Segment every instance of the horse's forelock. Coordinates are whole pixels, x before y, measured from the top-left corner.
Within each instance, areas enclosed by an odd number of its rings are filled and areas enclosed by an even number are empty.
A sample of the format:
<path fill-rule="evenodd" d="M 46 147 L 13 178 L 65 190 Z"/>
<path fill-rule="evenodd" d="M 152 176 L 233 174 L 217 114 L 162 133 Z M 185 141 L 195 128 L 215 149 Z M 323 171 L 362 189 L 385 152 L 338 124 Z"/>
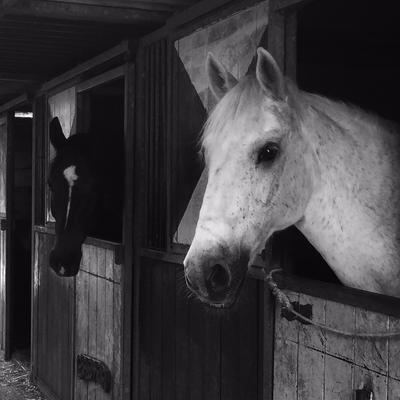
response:
<path fill-rule="evenodd" d="M 254 75 L 249 75 L 240 80 L 239 83 L 224 96 L 211 113 L 203 128 L 200 140 L 200 144 L 202 148 L 212 146 L 212 142 L 218 133 L 224 130 L 226 126 L 237 118 L 242 115 L 249 115 L 262 112 L 262 108 L 265 98 L 267 97 L 274 101 L 272 94 L 269 96 L 260 86 Z M 288 120 L 283 115 L 286 111 L 287 107 L 282 107 L 282 102 L 277 100 L 275 105 L 271 107 L 270 111 L 276 115 L 281 120 Z"/>

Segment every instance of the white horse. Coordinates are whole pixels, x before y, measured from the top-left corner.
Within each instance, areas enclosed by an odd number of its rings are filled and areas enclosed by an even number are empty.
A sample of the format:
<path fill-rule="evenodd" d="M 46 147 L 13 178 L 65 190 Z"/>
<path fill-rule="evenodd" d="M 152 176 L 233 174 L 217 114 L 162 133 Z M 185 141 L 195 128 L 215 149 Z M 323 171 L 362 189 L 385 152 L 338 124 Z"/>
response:
<path fill-rule="evenodd" d="M 230 306 L 236 299 L 248 267 L 262 250 L 273 232 L 295 225 L 318 250 L 344 285 L 400 297 L 400 138 L 395 125 L 355 107 L 301 91 L 284 78 L 274 59 L 266 50 L 259 48 L 255 76 L 246 76 L 238 82 L 211 54 L 206 61 L 211 91 L 220 100 L 206 123 L 202 139 L 208 177 L 208 181 L 193 241 L 184 263 L 186 280 L 189 287 L 203 302 L 220 307 Z"/>

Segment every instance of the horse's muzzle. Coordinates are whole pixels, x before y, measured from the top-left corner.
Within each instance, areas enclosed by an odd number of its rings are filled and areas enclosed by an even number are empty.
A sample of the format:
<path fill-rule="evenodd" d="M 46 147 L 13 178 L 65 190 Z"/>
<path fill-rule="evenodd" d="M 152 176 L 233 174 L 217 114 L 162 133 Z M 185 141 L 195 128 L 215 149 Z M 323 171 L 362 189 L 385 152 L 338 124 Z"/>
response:
<path fill-rule="evenodd" d="M 64 277 L 71 277 L 77 275 L 79 271 L 82 255 L 81 250 L 72 253 L 66 254 L 60 254 L 55 247 L 50 253 L 49 261 L 50 267 L 54 270 L 57 275 Z"/>

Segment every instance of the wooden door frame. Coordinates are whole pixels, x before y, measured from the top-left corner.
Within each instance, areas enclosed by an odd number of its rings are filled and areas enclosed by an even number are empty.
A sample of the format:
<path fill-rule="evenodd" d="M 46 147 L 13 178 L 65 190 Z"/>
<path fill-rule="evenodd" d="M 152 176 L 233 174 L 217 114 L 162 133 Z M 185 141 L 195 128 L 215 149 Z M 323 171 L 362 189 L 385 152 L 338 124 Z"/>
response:
<path fill-rule="evenodd" d="M 12 114 L 12 110 L 7 110 L 2 118 L 5 126 L 7 143 L 6 148 L 6 210 L 5 215 L 2 215 L 2 219 L 5 220 L 6 245 L 5 270 L 5 306 L 4 310 L 6 315 L 2 316 L 4 322 L 4 329 L 3 333 L 4 341 L 4 352 L 3 356 L 6 361 L 11 359 L 11 332 L 11 326 L 12 304 L 13 302 L 11 285 L 12 283 L 11 275 L 12 271 L 12 249 L 13 237 L 12 230 L 14 217 L 13 213 L 14 181 L 13 171 L 14 173 L 13 163 L 14 165 L 13 139 L 12 130 L 13 132 Z"/>
<path fill-rule="evenodd" d="M 4 315 L 0 315 L 0 317 L 2 320 L 2 331 L 0 340 L 4 343 L 4 348 L 1 352 L 1 356 L 6 360 L 10 359 L 9 358 L 9 349 L 7 337 L 9 335 L 10 317 L 9 319 L 8 294 L 9 290 L 8 267 L 9 264 L 7 259 L 8 249 L 8 237 L 7 230 L 9 229 L 8 225 L 7 216 L 8 190 L 7 192 L 8 176 L 8 121 L 7 114 L 0 116 L 0 126 L 4 127 L 5 131 L 6 143 L 6 178 L 5 207 L 5 212 L 0 213 L 0 218 L 2 226 L 1 228 L 5 233 L 6 240 L 5 247 L 6 257 L 4 261 L 4 276 L 5 280 L 4 285 Z"/>
<path fill-rule="evenodd" d="M 7 150 L 6 189 L 6 272 L 6 314 L 5 318 L 6 322 L 5 341 L 5 347 L 4 356 L 5 360 L 10 360 L 12 351 L 11 346 L 11 338 L 12 334 L 11 329 L 11 318 L 13 305 L 12 282 L 12 273 L 13 253 L 12 249 L 13 241 L 14 211 L 14 148 L 13 131 L 12 110 L 7 113 Z"/>
<path fill-rule="evenodd" d="M 3 105 L 0 110 L 4 117 L 7 131 L 6 182 L 6 213 L 5 217 L 6 223 L 6 258 L 5 281 L 6 286 L 5 291 L 5 336 L 5 340 L 4 359 L 7 360 L 11 359 L 12 353 L 12 322 L 11 324 L 14 302 L 14 297 L 12 287 L 12 277 L 14 272 L 13 265 L 13 253 L 12 249 L 14 237 L 13 233 L 14 221 L 14 161 L 15 146 L 14 145 L 14 112 L 19 107 L 29 104 L 28 96 L 23 95 Z M 31 247 L 31 252 L 34 250 Z"/>

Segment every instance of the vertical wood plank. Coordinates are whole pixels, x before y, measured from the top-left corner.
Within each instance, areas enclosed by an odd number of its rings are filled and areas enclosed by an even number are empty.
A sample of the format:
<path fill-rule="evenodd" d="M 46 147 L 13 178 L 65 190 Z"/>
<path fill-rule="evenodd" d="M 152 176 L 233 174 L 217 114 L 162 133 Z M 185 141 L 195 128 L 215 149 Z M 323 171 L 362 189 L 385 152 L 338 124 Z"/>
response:
<path fill-rule="evenodd" d="M 4 356 L 5 344 L 5 286 L 5 264 L 6 266 L 5 259 L 5 245 L 6 235 L 5 231 L 0 231 L 0 351 Z"/>
<path fill-rule="evenodd" d="M 202 400 L 204 395 L 204 383 L 203 376 L 204 366 L 203 349 L 206 344 L 204 340 L 205 330 L 204 310 L 202 305 L 196 301 L 191 301 L 189 311 L 189 353 L 190 361 L 187 367 L 189 370 L 189 386 L 190 399 L 197 400 Z M 222 393 L 220 398 L 223 398 Z"/>
<path fill-rule="evenodd" d="M 345 330 L 350 332 L 355 331 L 356 327 L 355 322 L 355 309 L 354 307 L 330 301 L 326 301 L 326 325 L 335 328 Z M 326 352 L 329 354 L 352 361 L 354 361 L 354 355 L 355 351 L 354 344 L 354 338 L 337 335 L 329 332 L 325 332 L 326 342 Z"/>
<path fill-rule="evenodd" d="M 298 400 L 319 400 L 323 399 L 324 393 L 324 373 L 325 355 L 317 350 L 311 349 L 302 345 L 299 345 L 298 364 Z"/>
<path fill-rule="evenodd" d="M 327 355 L 325 356 L 325 377 L 324 400 L 352 399 L 352 390 L 353 368 L 352 364 Z"/>
<path fill-rule="evenodd" d="M 120 339 L 114 335 L 114 303 L 113 288 L 114 284 L 106 279 L 105 284 L 105 347 L 104 352 L 105 362 L 109 367 L 111 371 L 113 384 L 112 391 L 112 396 L 113 400 L 118 400 L 117 393 L 115 389 L 115 367 L 113 362 L 114 352 L 114 343 Z"/>
<path fill-rule="evenodd" d="M 88 343 L 89 321 L 88 317 L 89 313 L 89 275 L 85 272 L 81 270 L 78 274 L 76 280 L 76 325 L 75 333 L 76 337 L 75 341 L 76 351 L 76 355 L 88 353 Z M 87 400 L 88 396 L 88 383 L 76 377 L 75 386 L 75 400 Z"/>
<path fill-rule="evenodd" d="M 299 343 L 309 347 L 317 349 L 321 351 L 325 351 L 326 333 L 318 327 L 311 325 L 300 324 L 299 337 Z M 313 321 L 323 324 L 325 324 L 325 300 L 313 297 L 307 296 L 301 293 L 300 298 L 300 305 L 312 304 L 312 317 Z"/>
<path fill-rule="evenodd" d="M 114 283 L 113 287 L 114 305 L 113 319 L 114 333 L 114 349 L 113 362 L 115 374 L 114 378 L 115 384 L 113 393 L 114 395 L 114 399 L 120 399 L 121 393 L 121 362 L 122 358 L 121 347 L 122 317 L 122 304 L 121 289 L 121 285 Z"/>
<path fill-rule="evenodd" d="M 297 386 L 298 344 L 288 340 L 277 338 L 275 341 L 275 346 L 274 350 L 275 354 L 274 361 L 274 375 L 273 398 L 275 400 L 292 400 L 297 398 Z"/>
<path fill-rule="evenodd" d="M 162 271 L 155 262 L 151 267 L 151 277 L 153 284 L 153 293 L 151 301 L 152 323 L 151 327 L 152 333 L 151 362 L 152 362 L 150 395 L 152 400 L 160 400 L 162 397 L 162 349 L 163 327 L 162 302 L 163 302 L 162 293 L 163 288 L 162 275 Z"/>
<path fill-rule="evenodd" d="M 106 318 L 107 318 L 106 311 L 106 301 L 105 294 L 106 296 L 105 278 L 104 280 L 106 265 L 106 250 L 102 248 L 97 248 L 97 259 L 98 273 L 99 277 L 97 279 L 97 301 L 96 318 L 97 322 L 96 327 L 96 358 L 104 362 L 110 369 L 113 368 L 109 364 L 109 360 L 106 360 L 105 356 L 106 340 L 105 336 Z M 111 397 L 103 391 L 103 389 L 99 384 L 96 387 L 96 400 L 106 400 Z"/>
<path fill-rule="evenodd" d="M 189 372 L 188 368 L 190 363 L 189 352 L 190 352 L 189 335 L 189 300 L 186 293 L 185 284 L 183 277 L 183 271 L 178 265 L 175 267 L 176 279 L 180 284 L 177 294 L 175 308 L 176 306 L 176 331 L 175 335 L 176 345 L 175 343 L 176 351 L 176 400 L 185 400 L 190 398 L 189 390 Z"/>
<path fill-rule="evenodd" d="M 207 311 L 204 316 L 204 323 L 205 327 L 204 340 L 205 345 L 203 351 L 203 355 L 204 357 L 203 362 L 204 386 L 204 392 L 203 399 L 212 400 L 220 400 L 222 396 L 221 383 L 221 370 L 222 366 L 221 347 L 221 329 L 222 331 L 221 315 L 208 314 Z"/>
<path fill-rule="evenodd" d="M 162 386 L 163 400 L 176 400 L 175 391 L 175 310 L 175 295 L 176 291 L 175 268 L 171 266 L 167 268 L 162 268 L 162 277 L 163 287 L 162 298 L 163 332 L 162 355 L 162 369 L 163 373 L 162 378 Z"/>
<path fill-rule="evenodd" d="M 89 251 L 89 268 L 90 272 L 89 279 L 89 322 L 88 331 L 89 335 L 88 340 L 88 352 L 90 356 L 96 357 L 97 351 L 97 304 L 98 300 L 97 293 L 97 252 L 95 246 L 90 246 Z M 96 400 L 96 384 L 92 382 L 89 382 L 88 387 L 88 400 Z"/>
<path fill-rule="evenodd" d="M 358 366 L 354 366 L 354 373 L 353 390 L 360 389 L 366 386 L 372 388 L 374 395 L 374 399 L 395 400 L 395 398 L 387 398 L 387 388 L 388 386 L 387 377 L 364 368 Z"/>
<path fill-rule="evenodd" d="M 400 399 L 400 381 L 390 378 L 388 380 L 388 388 L 387 399 L 390 400 L 396 400 Z"/>
<path fill-rule="evenodd" d="M 298 343 L 299 339 L 299 327 L 300 323 L 296 320 L 291 321 L 281 316 L 281 309 L 280 304 L 276 303 L 275 322 L 275 337 L 279 338 L 292 341 Z M 300 294 L 288 291 L 285 291 L 286 296 L 288 297 L 291 302 L 299 302 L 299 295 Z"/>
<path fill-rule="evenodd" d="M 140 276 L 140 304 L 141 304 L 139 320 L 139 324 L 141 328 L 140 335 L 140 341 L 139 345 L 140 355 L 139 359 L 140 363 L 139 373 L 140 373 L 138 385 L 139 396 L 140 400 L 150 400 L 150 388 L 151 382 L 150 375 L 151 365 L 150 348 L 152 344 L 151 330 L 152 322 L 152 313 L 146 311 L 151 309 L 151 297 L 153 289 L 149 265 L 147 264 L 145 259 L 142 259 L 143 265 Z"/>
<path fill-rule="evenodd" d="M 365 366 L 367 368 L 373 371 L 386 375 L 388 372 L 388 340 L 376 340 L 355 338 L 355 360 L 357 365 Z M 378 331 L 382 332 L 387 330 L 389 325 L 389 317 L 376 313 L 362 309 L 356 309 L 356 328 L 361 331 L 369 332 Z"/>
<path fill-rule="evenodd" d="M 388 349 L 388 376 L 393 378 L 400 379 L 400 339 L 399 337 L 393 338 L 389 340 Z M 389 323 L 390 331 L 400 331 L 400 319 L 396 319 L 390 316 Z"/>
<path fill-rule="evenodd" d="M 115 281 L 114 274 L 114 252 L 109 250 L 107 250 L 105 256 L 105 273 L 106 279 L 111 281 Z"/>

